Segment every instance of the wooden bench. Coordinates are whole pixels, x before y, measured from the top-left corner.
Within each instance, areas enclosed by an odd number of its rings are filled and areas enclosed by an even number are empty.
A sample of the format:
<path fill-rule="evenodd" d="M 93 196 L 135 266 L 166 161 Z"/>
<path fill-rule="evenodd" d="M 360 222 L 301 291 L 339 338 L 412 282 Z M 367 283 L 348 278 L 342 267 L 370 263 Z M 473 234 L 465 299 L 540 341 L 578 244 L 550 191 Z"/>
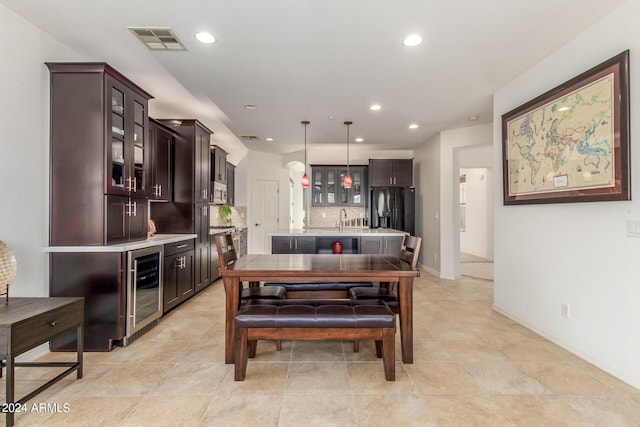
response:
<path fill-rule="evenodd" d="M 243 381 L 246 373 L 248 357 L 255 357 L 257 340 L 318 340 L 322 341 L 335 340 L 375 340 L 377 357 L 382 357 L 386 381 L 395 381 L 395 315 L 383 301 L 300 300 L 253 300 L 242 307 L 235 318 L 235 381 Z"/>

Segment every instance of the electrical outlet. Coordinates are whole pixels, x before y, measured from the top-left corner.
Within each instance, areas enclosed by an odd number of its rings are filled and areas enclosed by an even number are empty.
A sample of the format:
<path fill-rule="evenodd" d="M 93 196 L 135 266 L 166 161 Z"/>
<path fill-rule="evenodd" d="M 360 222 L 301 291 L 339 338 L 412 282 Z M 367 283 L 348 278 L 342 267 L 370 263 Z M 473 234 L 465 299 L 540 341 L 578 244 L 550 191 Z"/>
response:
<path fill-rule="evenodd" d="M 570 309 L 569 304 L 565 303 L 561 303 L 561 316 L 567 318 L 567 320 L 570 316 Z"/>

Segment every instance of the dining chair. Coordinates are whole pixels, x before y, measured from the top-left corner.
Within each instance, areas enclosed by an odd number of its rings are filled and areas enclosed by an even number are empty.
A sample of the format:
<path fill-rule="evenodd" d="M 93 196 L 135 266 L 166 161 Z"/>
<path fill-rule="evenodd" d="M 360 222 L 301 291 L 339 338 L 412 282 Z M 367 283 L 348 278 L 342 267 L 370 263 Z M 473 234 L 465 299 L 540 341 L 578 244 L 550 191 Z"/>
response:
<path fill-rule="evenodd" d="M 400 314 L 400 307 L 396 283 L 391 283 L 387 286 L 373 287 L 354 287 L 349 290 L 351 300 L 368 300 L 375 299 L 384 301 L 395 314 Z M 414 270 L 417 266 L 422 241 L 422 237 L 413 236 L 406 234 L 401 247 L 400 257 L 401 261 L 408 263 Z M 354 352 L 359 352 L 359 344 L 356 340 L 354 343 Z"/>
<path fill-rule="evenodd" d="M 250 286 L 242 289 L 240 300 L 241 305 L 252 299 L 284 299 L 286 295 L 286 289 L 281 286 L 277 286 L 263 287 L 255 285 Z M 219 234 L 214 236 L 219 261 L 221 269 L 226 269 L 238 260 L 237 254 L 231 234 Z"/>
<path fill-rule="evenodd" d="M 249 287 L 243 287 L 240 298 L 240 306 L 245 305 L 248 301 L 262 299 L 277 300 L 281 300 L 285 299 L 286 293 L 286 288 L 279 286 L 262 287 L 257 284 L 250 284 Z M 231 234 L 219 234 L 214 236 L 219 261 L 221 269 L 226 269 L 238 260 L 237 253 L 234 246 L 233 239 Z M 276 340 L 276 350 L 281 351 L 281 342 Z M 252 345 L 253 350 L 255 353 L 255 341 Z"/>

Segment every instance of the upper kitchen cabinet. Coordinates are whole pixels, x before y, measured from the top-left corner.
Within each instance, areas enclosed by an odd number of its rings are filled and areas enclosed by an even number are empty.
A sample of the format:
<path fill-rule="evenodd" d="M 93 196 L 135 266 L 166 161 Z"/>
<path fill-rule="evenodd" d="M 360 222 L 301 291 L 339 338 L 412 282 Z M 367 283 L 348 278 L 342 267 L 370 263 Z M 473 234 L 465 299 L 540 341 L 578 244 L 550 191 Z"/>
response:
<path fill-rule="evenodd" d="M 367 206 L 368 185 L 367 184 L 367 166 L 349 166 L 349 173 L 352 178 L 352 186 L 348 189 L 344 187 L 344 178 L 347 173 L 347 167 L 339 167 L 338 170 L 339 190 L 338 195 L 338 205 L 343 206 L 358 206 L 362 207 Z"/>
<path fill-rule="evenodd" d="M 173 176 L 172 165 L 174 132 L 162 123 L 150 118 L 149 123 L 149 162 L 147 183 L 149 188 L 149 198 L 153 200 L 172 201 L 172 186 Z"/>
<path fill-rule="evenodd" d="M 413 186 L 413 159 L 369 159 L 369 182 L 371 187 L 409 187 Z"/>
<path fill-rule="evenodd" d="M 210 137 L 214 133 L 196 119 L 184 119 L 180 120 L 162 119 L 160 122 L 166 125 L 177 134 L 174 143 L 174 174 L 173 187 L 174 201 L 184 203 L 208 203 L 210 195 Z"/>
<path fill-rule="evenodd" d="M 226 162 L 226 167 L 227 189 L 227 204 L 234 207 L 235 201 L 235 168 L 237 167 L 229 162 Z"/>
<path fill-rule="evenodd" d="M 100 245 L 146 238 L 146 219 L 137 218 L 147 211 L 139 207 L 146 203 L 147 194 L 149 134 L 148 100 L 153 97 L 106 63 L 47 63 L 50 73 L 51 84 L 50 109 L 51 113 L 50 182 L 50 245 Z M 116 216 L 121 216 L 120 230 L 116 231 L 109 228 Z M 124 197 L 112 205 L 106 195 Z M 137 231 L 130 234 L 121 232 L 130 228 Z M 138 230 L 143 222 L 145 230 Z M 114 241 L 110 236 L 121 236 Z M 119 208 L 119 215 L 114 215 Z"/>
<path fill-rule="evenodd" d="M 213 182 L 217 182 L 223 184 L 227 184 L 227 153 L 221 148 L 217 146 L 213 146 L 211 149 L 211 163 L 212 161 L 211 180 Z"/>
<path fill-rule="evenodd" d="M 312 165 L 312 206 L 367 206 L 367 195 L 368 191 L 367 180 L 367 166 L 350 166 L 349 170 L 353 183 L 351 189 L 346 189 L 343 184 L 347 169 L 346 166 L 324 165 Z"/>

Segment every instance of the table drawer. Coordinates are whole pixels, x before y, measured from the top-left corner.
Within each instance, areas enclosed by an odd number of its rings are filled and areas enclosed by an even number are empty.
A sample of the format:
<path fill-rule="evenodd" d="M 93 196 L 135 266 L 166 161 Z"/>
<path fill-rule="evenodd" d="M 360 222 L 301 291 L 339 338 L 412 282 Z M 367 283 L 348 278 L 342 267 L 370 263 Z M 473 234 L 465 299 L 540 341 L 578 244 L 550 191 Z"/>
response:
<path fill-rule="evenodd" d="M 75 326 L 79 326 L 83 322 L 84 314 L 84 300 L 79 300 L 47 312 L 34 316 L 14 325 L 11 337 L 11 347 L 9 350 L 11 354 L 18 354 L 43 343 L 48 341 L 57 335 Z"/>

